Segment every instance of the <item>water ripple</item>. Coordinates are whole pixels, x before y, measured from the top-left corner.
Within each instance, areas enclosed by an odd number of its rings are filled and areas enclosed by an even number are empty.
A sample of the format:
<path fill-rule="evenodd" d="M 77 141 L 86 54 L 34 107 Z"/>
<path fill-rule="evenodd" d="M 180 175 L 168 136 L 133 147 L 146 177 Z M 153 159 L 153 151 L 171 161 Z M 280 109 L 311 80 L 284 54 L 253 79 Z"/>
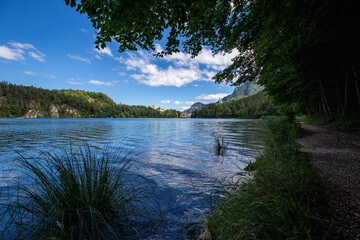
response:
<path fill-rule="evenodd" d="M 39 150 L 47 151 L 61 148 L 67 148 L 71 145 L 82 145 L 84 140 L 92 147 L 102 148 L 106 143 L 116 146 L 123 146 L 125 152 L 131 151 L 145 167 L 139 170 L 143 174 L 156 181 L 164 199 L 163 210 L 169 223 L 161 229 L 151 232 L 142 232 L 140 238 L 145 236 L 149 239 L 182 239 L 185 226 L 190 223 L 201 221 L 209 207 L 206 199 L 212 194 L 220 190 L 219 179 L 229 182 L 239 180 L 238 172 L 262 150 L 262 140 L 258 137 L 262 132 L 262 122 L 251 120 L 226 120 L 218 119 L 214 120 L 194 119 L 0 119 L 0 187 L 8 186 L 10 180 L 20 177 L 19 172 L 13 169 L 14 159 L 18 157 L 17 152 L 30 156 L 37 155 Z M 214 141 L 217 137 L 224 138 L 229 144 L 229 149 L 225 156 L 215 156 L 213 151 Z"/>

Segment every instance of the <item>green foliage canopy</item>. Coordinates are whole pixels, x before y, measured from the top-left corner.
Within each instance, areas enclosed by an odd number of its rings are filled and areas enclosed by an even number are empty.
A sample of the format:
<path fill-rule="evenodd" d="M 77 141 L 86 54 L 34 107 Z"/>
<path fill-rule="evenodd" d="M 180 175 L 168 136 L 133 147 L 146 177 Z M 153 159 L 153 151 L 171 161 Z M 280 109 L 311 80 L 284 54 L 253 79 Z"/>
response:
<path fill-rule="evenodd" d="M 120 44 L 119 51 L 155 48 L 155 42 L 164 38 L 164 31 L 169 30 L 165 51 L 156 55 L 160 56 L 180 51 L 184 51 L 196 56 L 204 46 L 210 47 L 214 54 L 236 50 L 240 53 L 233 59 L 233 64 L 214 76 L 216 82 L 226 82 L 234 85 L 238 85 L 249 80 L 254 81 L 259 80 L 274 101 L 289 106 L 296 106 L 302 111 L 319 113 L 328 116 L 350 112 L 360 112 L 360 97 L 358 80 L 360 64 L 360 49 L 358 45 L 360 40 L 360 3 L 356 0 L 337 1 L 333 0 L 291 0 L 199 0 L 195 1 L 159 0 L 95 0 L 91 1 L 81 0 L 65 0 L 66 3 L 81 13 L 86 13 L 97 31 L 97 47 L 104 47 L 113 40 Z"/>

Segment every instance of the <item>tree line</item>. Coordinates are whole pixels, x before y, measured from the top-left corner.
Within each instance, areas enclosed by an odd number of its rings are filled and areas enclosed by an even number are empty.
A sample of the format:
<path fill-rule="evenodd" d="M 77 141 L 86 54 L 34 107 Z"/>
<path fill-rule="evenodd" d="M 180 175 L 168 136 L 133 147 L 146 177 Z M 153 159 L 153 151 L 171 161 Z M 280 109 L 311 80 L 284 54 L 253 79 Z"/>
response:
<path fill-rule="evenodd" d="M 122 104 L 116 104 L 113 100 L 103 93 L 97 92 L 91 92 L 79 90 L 50 90 L 28 86 L 21 86 L 12 84 L 5 82 L 0 82 L 0 117 L 23 117 L 31 110 L 35 110 L 40 111 L 43 117 L 52 117 L 51 106 L 58 108 L 59 117 L 74 117 L 73 113 L 69 109 L 75 110 L 81 117 L 90 118 L 107 118 L 112 117 L 117 118 L 175 118 L 179 116 L 181 112 L 174 110 L 166 110 L 163 112 L 144 106 L 133 106 Z"/>

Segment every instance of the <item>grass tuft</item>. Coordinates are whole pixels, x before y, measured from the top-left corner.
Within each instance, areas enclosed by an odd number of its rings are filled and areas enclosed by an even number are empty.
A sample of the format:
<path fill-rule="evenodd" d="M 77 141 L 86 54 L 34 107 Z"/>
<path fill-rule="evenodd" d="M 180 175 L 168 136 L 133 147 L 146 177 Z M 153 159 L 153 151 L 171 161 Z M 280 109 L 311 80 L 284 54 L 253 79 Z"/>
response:
<path fill-rule="evenodd" d="M 216 137 L 215 140 L 213 149 L 215 153 L 215 155 L 219 156 L 223 156 L 225 155 L 227 151 L 229 146 L 229 142 L 225 141 L 226 140 L 222 137 Z"/>
<path fill-rule="evenodd" d="M 151 181 L 139 175 L 135 172 L 137 165 L 136 161 L 127 154 L 123 154 L 120 150 L 111 151 L 108 147 L 100 153 L 86 145 L 69 151 L 49 152 L 44 152 L 36 159 L 21 157 L 18 161 L 24 171 L 26 181 L 20 183 L 19 190 L 9 208 L 10 221 L 19 231 L 17 238 L 44 239 L 121 239 L 133 228 L 132 223 L 139 218 L 151 218 L 154 214 L 158 214 L 158 208 L 156 199 L 152 194 Z"/>

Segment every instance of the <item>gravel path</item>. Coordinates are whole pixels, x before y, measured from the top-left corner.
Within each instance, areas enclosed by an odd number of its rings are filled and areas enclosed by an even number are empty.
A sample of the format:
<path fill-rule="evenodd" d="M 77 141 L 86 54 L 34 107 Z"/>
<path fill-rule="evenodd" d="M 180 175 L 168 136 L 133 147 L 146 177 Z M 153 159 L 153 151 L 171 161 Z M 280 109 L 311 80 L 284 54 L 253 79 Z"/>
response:
<path fill-rule="evenodd" d="M 342 239 L 351 240 L 353 239 L 360 240 L 360 136 L 353 135 L 316 127 L 300 123 L 305 133 L 304 137 L 297 140 L 301 150 L 305 152 L 312 164 L 314 169 L 323 180 L 326 185 L 328 193 L 330 197 L 330 208 L 332 212 L 330 220 L 330 229 L 328 239 Z"/>

